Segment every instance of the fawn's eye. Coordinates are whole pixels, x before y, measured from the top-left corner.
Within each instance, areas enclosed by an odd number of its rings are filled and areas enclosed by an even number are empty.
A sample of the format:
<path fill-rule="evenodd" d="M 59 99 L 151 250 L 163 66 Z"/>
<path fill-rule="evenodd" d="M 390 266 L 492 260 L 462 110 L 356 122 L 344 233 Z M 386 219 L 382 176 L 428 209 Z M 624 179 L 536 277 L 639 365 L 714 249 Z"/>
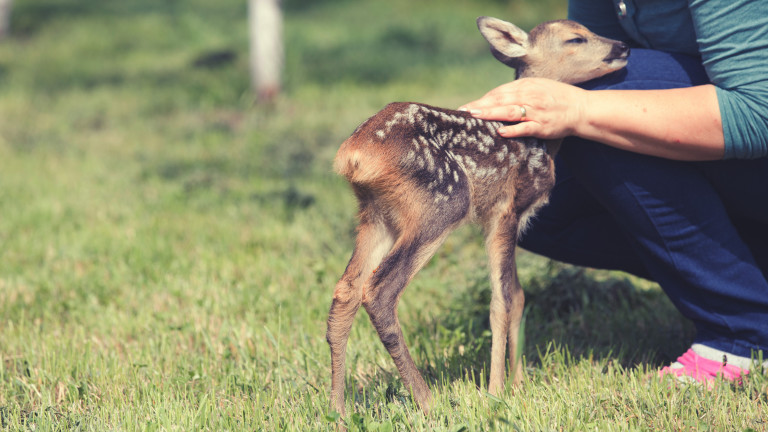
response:
<path fill-rule="evenodd" d="M 578 37 L 566 41 L 566 43 L 571 44 L 580 44 L 587 43 L 587 39 L 582 37 Z"/>

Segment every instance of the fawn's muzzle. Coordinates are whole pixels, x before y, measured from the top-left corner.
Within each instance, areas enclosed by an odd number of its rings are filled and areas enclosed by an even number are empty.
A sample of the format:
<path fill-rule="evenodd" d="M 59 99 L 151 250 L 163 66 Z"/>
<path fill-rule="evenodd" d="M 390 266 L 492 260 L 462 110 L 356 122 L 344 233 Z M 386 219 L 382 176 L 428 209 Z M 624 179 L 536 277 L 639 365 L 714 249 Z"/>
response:
<path fill-rule="evenodd" d="M 618 61 L 626 61 L 630 54 L 630 50 L 629 46 L 622 42 L 618 42 L 612 46 L 612 48 L 609 54 L 603 61 L 607 63 L 612 63 Z"/>

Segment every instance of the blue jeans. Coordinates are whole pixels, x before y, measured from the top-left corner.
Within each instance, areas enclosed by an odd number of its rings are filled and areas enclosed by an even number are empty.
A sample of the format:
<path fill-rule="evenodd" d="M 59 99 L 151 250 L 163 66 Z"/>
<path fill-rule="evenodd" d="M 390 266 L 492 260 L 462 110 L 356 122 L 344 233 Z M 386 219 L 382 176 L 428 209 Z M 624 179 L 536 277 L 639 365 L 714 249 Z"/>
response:
<path fill-rule="evenodd" d="M 548 206 L 543 208 L 521 240 L 521 247 L 557 260 L 588 267 L 622 270 L 657 282 L 684 316 L 693 321 L 697 330 L 695 342 L 748 358 L 756 349 L 768 356 L 768 179 L 768 158 L 706 162 L 681 162 L 631 153 L 579 138 L 565 139 L 557 159 L 557 181 Z M 708 83 L 700 59 L 638 48 L 632 52 L 626 70 L 585 84 L 587 89 L 656 89 L 685 87 Z"/>

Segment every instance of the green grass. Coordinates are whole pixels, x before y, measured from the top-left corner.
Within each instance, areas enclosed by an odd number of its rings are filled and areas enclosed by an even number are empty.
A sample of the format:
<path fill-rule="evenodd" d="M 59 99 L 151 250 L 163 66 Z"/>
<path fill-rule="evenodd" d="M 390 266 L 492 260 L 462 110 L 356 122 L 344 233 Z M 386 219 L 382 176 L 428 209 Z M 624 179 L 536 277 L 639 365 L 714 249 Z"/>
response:
<path fill-rule="evenodd" d="M 472 99 L 513 76 L 490 56 L 473 23 L 478 14 L 505 17 L 525 27 L 566 12 L 563 2 L 436 1 L 286 1 L 286 47 L 285 92 L 271 107 L 255 106 L 248 87 L 245 1 L 158 0 L 28 0 L 14 2 L 13 37 L 0 43 L 0 430 L 151 430 L 333 430 L 333 413 L 328 413 L 329 355 L 323 334 L 334 283 L 344 269 L 353 241 L 355 202 L 346 184 L 329 169 L 337 146 L 360 122 L 392 100 L 415 100 L 451 108 Z M 437 397 L 432 413 L 422 415 L 410 400 L 390 360 L 362 310 L 353 328 L 348 355 L 348 422 L 351 430 L 763 430 L 768 428 L 768 380 L 756 374 L 740 388 L 722 384 L 710 392 L 697 387 L 677 387 L 655 380 L 655 370 L 681 353 L 694 335 L 656 285 L 620 274 L 573 268 L 521 252 L 520 269 L 528 300 L 525 343 L 526 379 L 523 387 L 495 398 L 485 393 L 490 344 L 487 314 L 489 295 L 483 247 L 477 228 L 463 228 L 453 235 L 403 295 L 399 314 L 412 352 Z M 234 60 L 212 67 L 194 67 L 196 59 L 220 50 L 235 53 Z"/>

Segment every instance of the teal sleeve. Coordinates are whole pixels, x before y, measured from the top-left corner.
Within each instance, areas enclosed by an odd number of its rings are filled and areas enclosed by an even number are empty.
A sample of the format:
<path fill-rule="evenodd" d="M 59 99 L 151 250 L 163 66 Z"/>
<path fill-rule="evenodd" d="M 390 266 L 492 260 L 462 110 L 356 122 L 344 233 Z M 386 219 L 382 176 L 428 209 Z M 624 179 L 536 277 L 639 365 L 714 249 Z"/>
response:
<path fill-rule="evenodd" d="M 711 82 L 715 85 L 721 114 L 725 144 L 725 158 L 755 158 L 768 156 L 768 0 L 690 0 L 690 9 L 703 62 Z"/>
<path fill-rule="evenodd" d="M 570 0 L 568 10 L 568 18 L 580 23 L 588 28 L 593 32 L 601 36 L 622 41 L 629 44 L 632 42 L 621 26 L 612 0 Z"/>

